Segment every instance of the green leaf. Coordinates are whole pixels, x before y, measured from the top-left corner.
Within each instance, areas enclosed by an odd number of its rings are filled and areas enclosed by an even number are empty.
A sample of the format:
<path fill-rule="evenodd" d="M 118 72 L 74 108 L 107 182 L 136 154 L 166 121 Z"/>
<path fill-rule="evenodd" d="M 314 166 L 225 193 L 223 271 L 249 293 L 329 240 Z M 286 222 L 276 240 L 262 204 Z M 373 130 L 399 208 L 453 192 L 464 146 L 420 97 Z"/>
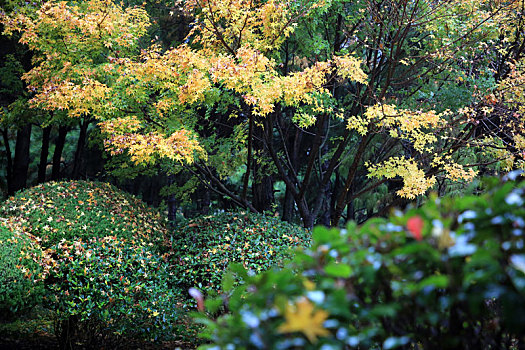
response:
<path fill-rule="evenodd" d="M 227 292 L 231 291 L 232 287 L 233 288 L 235 281 L 233 274 L 231 271 L 227 271 L 223 276 L 222 278 L 221 285 L 222 291 Z"/>
<path fill-rule="evenodd" d="M 319 226 L 314 228 L 312 236 L 314 243 L 320 245 L 318 244 L 323 244 L 331 242 L 339 237 L 339 230 L 335 229 L 329 229 L 323 226 Z"/>
<path fill-rule="evenodd" d="M 428 286 L 432 286 L 436 288 L 444 288 L 448 287 L 449 283 L 449 276 L 445 275 L 434 275 L 423 279 L 418 285 L 418 289 L 422 289 Z"/>
<path fill-rule="evenodd" d="M 325 273 L 331 276 L 336 277 L 346 278 L 350 276 L 352 272 L 352 271 L 351 267 L 345 264 L 340 263 L 330 262 L 324 269 Z"/>

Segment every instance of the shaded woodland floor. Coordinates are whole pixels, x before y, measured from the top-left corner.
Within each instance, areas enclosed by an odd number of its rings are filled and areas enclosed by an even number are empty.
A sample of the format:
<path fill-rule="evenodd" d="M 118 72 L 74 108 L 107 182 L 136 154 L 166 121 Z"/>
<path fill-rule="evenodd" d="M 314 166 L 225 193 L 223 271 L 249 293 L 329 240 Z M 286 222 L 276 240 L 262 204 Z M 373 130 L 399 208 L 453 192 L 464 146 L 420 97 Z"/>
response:
<path fill-rule="evenodd" d="M 43 318 L 35 317 L 29 317 L 12 321 L 0 321 L 0 350 L 50 350 L 59 349 L 58 341 L 52 331 L 51 325 L 49 321 Z M 153 350 L 166 350 L 170 349 L 193 350 L 200 344 L 187 340 L 180 340 L 157 342 L 155 343 L 144 341 L 132 340 L 116 347 L 120 349 Z M 81 343 L 76 343 L 74 349 L 83 350 L 87 348 Z M 115 346 L 108 346 L 106 347 L 101 345 L 98 349 L 110 349 L 114 350 Z"/>

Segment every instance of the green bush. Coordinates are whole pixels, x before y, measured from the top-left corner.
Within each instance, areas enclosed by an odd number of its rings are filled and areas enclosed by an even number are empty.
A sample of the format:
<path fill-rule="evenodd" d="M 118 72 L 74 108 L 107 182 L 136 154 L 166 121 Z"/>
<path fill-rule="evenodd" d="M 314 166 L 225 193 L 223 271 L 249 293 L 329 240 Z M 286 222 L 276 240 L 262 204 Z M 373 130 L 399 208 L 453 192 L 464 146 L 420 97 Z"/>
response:
<path fill-rule="evenodd" d="M 40 265 L 27 267 L 28 273 L 40 273 L 45 289 L 44 306 L 52 311 L 56 319 L 56 332 L 62 348 L 69 348 L 73 341 L 80 342 L 86 347 L 111 346 L 111 341 L 121 341 L 118 337 L 155 339 L 172 335 L 176 317 L 174 293 L 169 289 L 166 265 L 160 255 L 165 248 L 166 225 L 159 212 L 148 208 L 144 203 L 108 184 L 79 181 L 45 183 L 19 193 L 6 201 L 0 209 L 0 215 L 8 218 L 9 227 L 20 227 L 38 242 L 42 256 L 34 259 Z"/>
<path fill-rule="evenodd" d="M 77 241 L 73 243 L 65 242 L 60 243 L 48 252 L 46 266 L 51 266 L 46 279 L 49 292 L 45 305 L 56 313 L 57 320 L 56 329 L 58 338 L 62 344 L 69 344 L 72 340 L 81 341 L 86 345 L 100 346 L 120 337 L 154 339 L 165 338 L 173 335 L 173 326 L 177 318 L 175 296 L 168 286 L 167 268 L 163 260 L 145 247 L 120 240 L 113 236 L 99 239 L 94 238 L 87 242 Z"/>
<path fill-rule="evenodd" d="M 4 203 L 0 209 L 0 217 L 14 217 L 32 234 L 42 239 L 42 245 L 46 248 L 58 243 L 63 239 L 70 241 L 76 238 L 87 239 L 94 237 L 114 236 L 129 239 L 144 240 L 156 245 L 160 244 L 166 232 L 165 223 L 159 212 L 148 208 L 142 201 L 106 183 L 79 181 L 70 181 L 66 182 L 52 182 L 44 184 L 19 192 Z"/>
<path fill-rule="evenodd" d="M 432 199 L 421 208 L 394 214 L 388 219 L 372 219 L 359 228 L 353 223 L 345 230 L 319 228 L 314 229 L 312 247 L 298 250 L 291 266 L 251 276 L 240 265 L 232 269 L 245 282 L 232 290 L 232 275 L 226 274 L 223 285 L 228 294 L 205 301 L 210 315 L 196 314 L 197 320 L 207 325 L 203 336 L 214 344 L 202 347 L 285 349 L 289 348 L 322 349 L 358 348 L 363 349 L 432 349 L 516 349 L 525 347 L 525 256 L 524 241 L 525 219 L 525 184 L 509 182 L 492 190 L 490 194 L 478 197 Z M 229 314 L 214 318 L 214 312 L 226 303 Z"/>
<path fill-rule="evenodd" d="M 14 232 L 7 228 L 7 220 L 0 220 L 0 318 L 6 318 L 11 317 L 18 313 L 28 310 L 40 302 L 43 294 L 43 285 L 40 281 L 42 270 L 35 260 L 39 258 L 41 252 L 37 244 L 33 241 L 34 237 L 24 233 Z"/>
<path fill-rule="evenodd" d="M 284 222 L 276 217 L 244 212 L 225 212 L 220 214 L 199 217 L 185 223 L 175 232 L 172 244 L 173 250 L 170 258 L 174 284 L 186 295 L 189 287 L 198 287 L 208 292 L 219 289 L 222 274 L 231 262 L 237 262 L 256 273 L 266 270 L 290 257 L 290 247 L 305 245 L 309 243 L 309 233 L 300 227 Z"/>

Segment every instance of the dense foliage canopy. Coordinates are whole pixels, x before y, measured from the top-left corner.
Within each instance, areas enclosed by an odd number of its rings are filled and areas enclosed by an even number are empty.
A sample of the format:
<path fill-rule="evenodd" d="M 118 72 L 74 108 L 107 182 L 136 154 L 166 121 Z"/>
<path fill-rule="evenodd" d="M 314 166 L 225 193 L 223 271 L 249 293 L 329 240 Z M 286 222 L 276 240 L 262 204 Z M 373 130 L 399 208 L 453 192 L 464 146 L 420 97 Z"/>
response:
<path fill-rule="evenodd" d="M 286 221 L 298 219 L 308 228 L 316 222 L 336 226 L 344 219 L 362 220 L 424 195 L 430 189 L 443 193 L 454 191 L 480 174 L 523 167 L 523 106 L 524 4 L 522 0 L 490 1 L 456 0 L 438 1 L 337 1 L 182 1 L 172 5 L 158 1 L 144 3 L 103 1 L 46 1 L 16 6 L 12 1 L 1 16 L 6 41 L 31 53 L 32 60 L 25 67 L 15 53 L 8 53 L 3 75 L 14 81 L 21 77 L 28 91 L 7 89 L 2 119 L 7 160 L 7 191 L 12 192 L 25 186 L 30 165 L 27 157 L 32 124 L 43 126 L 38 182 L 46 181 L 50 136 L 57 132 L 51 177 L 89 175 L 85 159 L 87 134 L 104 143 L 114 175 L 123 179 L 154 169 L 166 177 L 167 193 L 179 205 L 190 199 L 205 198 L 204 213 L 211 204 L 242 207 L 255 212 L 278 209 Z M 70 170 L 60 168 L 66 136 L 74 124 L 79 125 L 77 145 Z M 178 35 L 166 33 L 166 23 L 182 23 Z M 17 131 L 15 158 L 11 157 L 12 133 Z"/>

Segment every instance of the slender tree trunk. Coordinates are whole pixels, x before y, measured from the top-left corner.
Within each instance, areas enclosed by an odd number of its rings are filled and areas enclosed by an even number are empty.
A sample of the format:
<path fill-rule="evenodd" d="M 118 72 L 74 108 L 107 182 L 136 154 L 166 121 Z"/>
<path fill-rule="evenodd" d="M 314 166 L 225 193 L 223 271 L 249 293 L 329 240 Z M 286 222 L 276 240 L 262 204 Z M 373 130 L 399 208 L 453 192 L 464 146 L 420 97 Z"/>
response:
<path fill-rule="evenodd" d="M 347 201 L 346 212 L 346 222 L 351 221 L 355 221 L 356 219 L 355 204 L 354 206 L 355 200 L 356 199 Z M 354 195 L 356 186 L 356 182 L 354 181 L 347 196 L 350 198 L 350 197 Z M 337 176 L 337 180 L 335 180 L 339 183 L 339 187 L 343 188 L 340 182 L 340 178 L 338 173 Z M 336 196 L 334 196 L 332 206 L 332 208 L 335 208 L 336 204 L 335 202 Z M 333 192 L 337 193 L 336 191 Z"/>
<path fill-rule="evenodd" d="M 362 138 L 360 142 L 353 161 L 350 167 L 346 180 L 342 189 L 338 195 L 338 197 L 335 208 L 332 212 L 331 225 L 337 227 L 340 218 L 344 209 L 348 203 L 348 193 L 352 186 L 354 181 L 358 166 L 364 153 L 369 140 L 370 140 L 370 136 L 367 135 Z"/>
<path fill-rule="evenodd" d="M 292 222 L 293 218 L 294 205 L 295 203 L 293 196 L 291 193 L 290 188 L 286 187 L 284 199 L 283 204 L 283 212 L 282 219 L 283 221 Z"/>
<path fill-rule="evenodd" d="M 168 223 L 172 226 L 174 226 L 176 222 L 176 215 L 178 207 L 178 204 L 175 195 L 171 194 L 169 194 L 167 200 L 168 214 L 167 212 L 168 219 Z M 173 175 L 168 175 L 167 180 L 167 185 L 170 186 L 174 184 L 175 182 L 175 176 Z"/>
<path fill-rule="evenodd" d="M 12 180 L 12 186 L 10 190 L 10 194 L 12 194 L 19 190 L 24 189 L 27 185 L 27 180 L 30 158 L 30 149 L 31 131 L 32 127 L 30 123 L 17 131 L 17 136 L 15 149 L 15 153 L 13 165 Z"/>
<path fill-rule="evenodd" d="M 53 160 L 52 175 L 51 179 L 55 181 L 61 179 L 61 162 L 63 149 L 65 144 L 66 138 L 68 131 L 68 126 L 60 126 L 58 131 L 58 135 L 55 141 L 55 148 L 53 156 Z"/>
<path fill-rule="evenodd" d="M 314 225 L 315 221 L 315 217 L 314 216 L 310 211 L 302 210 L 300 205 L 300 212 L 302 212 L 303 226 L 308 229 L 312 229 Z"/>
<path fill-rule="evenodd" d="M 289 146 L 284 145 L 284 147 L 288 147 L 290 150 L 289 154 L 290 158 L 290 163 L 293 169 L 297 169 L 298 159 L 298 154 L 303 134 L 299 128 L 295 128 L 295 132 L 289 143 Z M 292 222 L 295 208 L 295 201 L 291 190 L 287 185 L 285 195 L 283 207 L 283 215 L 282 219 L 285 221 Z"/>
<path fill-rule="evenodd" d="M 2 133 L 7 160 L 6 169 L 6 180 L 8 192 L 8 194 L 13 194 L 11 193 L 12 183 L 13 162 L 12 155 L 9 140 L 8 129 L 7 128 L 3 129 L 2 128 Z"/>
<path fill-rule="evenodd" d="M 266 211 L 271 209 L 274 201 L 273 185 L 274 183 L 272 175 L 267 175 L 261 174 L 261 171 L 258 166 L 255 166 L 254 173 L 255 177 L 252 189 L 253 195 L 253 205 L 257 211 L 261 212 Z"/>
<path fill-rule="evenodd" d="M 246 170 L 243 181 L 243 189 L 241 197 L 244 202 L 246 202 L 249 181 L 252 165 L 253 143 L 254 115 L 249 111 L 249 124 L 248 143 L 247 148 L 248 146 L 247 155 Z"/>
<path fill-rule="evenodd" d="M 210 192 L 205 186 L 201 185 L 200 185 L 198 189 L 197 193 L 199 193 L 199 199 L 197 202 L 197 209 L 198 213 L 202 215 L 206 215 L 209 213 L 209 209 L 211 201 Z"/>
<path fill-rule="evenodd" d="M 50 135 L 52 127 L 48 126 L 42 129 L 42 143 L 40 156 L 40 160 L 38 168 L 38 183 L 44 183 L 46 179 L 47 158 L 49 153 Z"/>
<path fill-rule="evenodd" d="M 254 132 L 254 139 L 253 146 L 255 153 L 257 156 L 253 163 L 253 182 L 252 187 L 253 205 L 257 211 L 261 212 L 266 211 L 271 209 L 274 202 L 274 191 L 273 193 L 274 180 L 272 175 L 266 173 L 267 171 L 258 160 L 265 160 L 266 158 L 263 140 L 267 142 L 272 142 L 271 138 L 273 127 L 273 117 L 267 116 L 264 122 L 264 129 L 260 126 L 256 126 Z"/>
<path fill-rule="evenodd" d="M 323 202 L 320 208 L 321 212 L 318 222 L 318 224 L 328 227 L 330 226 L 332 194 L 332 181 L 328 180 L 325 184 L 321 184 L 319 190 L 323 195 L 322 201 Z M 325 174 L 329 167 L 329 160 L 327 160 L 321 164 L 321 174 Z M 321 160 L 329 151 L 326 141 L 320 151 L 321 153 Z M 326 122 L 325 131 L 328 135 L 328 119 Z M 314 210 L 314 216 L 318 216 L 318 211 Z"/>
<path fill-rule="evenodd" d="M 72 178 L 76 179 L 80 178 L 82 169 L 84 164 L 84 151 L 87 135 L 87 130 L 91 120 L 84 119 L 80 124 L 80 130 L 79 137 L 77 143 L 77 147 L 75 152 L 74 163 L 73 167 Z"/>
<path fill-rule="evenodd" d="M 317 222 L 317 224 L 322 225 L 328 227 L 330 227 L 331 214 L 331 208 L 332 208 L 330 204 L 332 201 L 332 197 L 331 182 L 327 183 L 324 187 L 319 190 L 322 191 L 324 195 L 323 202 L 321 209 L 321 213 Z"/>

